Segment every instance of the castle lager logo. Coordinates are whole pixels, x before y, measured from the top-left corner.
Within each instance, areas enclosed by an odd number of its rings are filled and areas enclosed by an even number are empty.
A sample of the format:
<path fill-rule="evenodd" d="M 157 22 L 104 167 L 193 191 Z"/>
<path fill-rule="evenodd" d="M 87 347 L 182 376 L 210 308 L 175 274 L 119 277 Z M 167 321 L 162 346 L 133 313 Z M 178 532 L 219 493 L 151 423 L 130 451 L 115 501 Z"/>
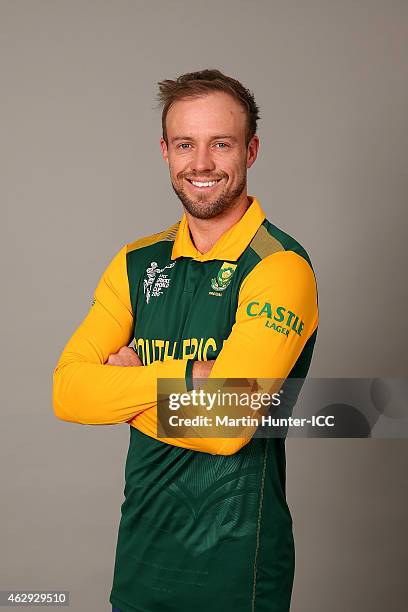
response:
<path fill-rule="evenodd" d="M 304 322 L 297 314 L 283 306 L 278 306 L 274 308 L 271 303 L 267 302 L 261 303 L 257 301 L 253 301 L 247 305 L 246 313 L 250 317 L 266 317 L 265 326 L 285 335 L 288 336 L 290 330 L 292 330 L 301 337 L 304 326 Z"/>
<path fill-rule="evenodd" d="M 211 288 L 216 291 L 223 291 L 227 288 L 231 281 L 234 272 L 238 264 L 227 263 L 229 262 L 224 262 L 218 272 L 216 277 L 211 279 Z"/>

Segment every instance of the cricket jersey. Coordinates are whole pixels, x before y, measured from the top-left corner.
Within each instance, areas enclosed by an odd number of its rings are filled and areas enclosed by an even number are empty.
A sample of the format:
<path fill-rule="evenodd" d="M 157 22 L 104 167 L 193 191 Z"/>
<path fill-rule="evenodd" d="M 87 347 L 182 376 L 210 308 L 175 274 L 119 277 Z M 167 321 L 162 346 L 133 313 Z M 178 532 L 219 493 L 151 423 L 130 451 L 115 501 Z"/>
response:
<path fill-rule="evenodd" d="M 215 360 L 209 378 L 304 378 L 308 372 L 318 328 L 318 306 L 316 280 L 308 254 L 297 241 L 269 221 L 256 197 L 250 196 L 246 213 L 204 255 L 194 247 L 186 216 L 167 229 L 123 246 L 115 255 L 99 280 L 89 312 L 64 349 L 54 371 L 53 399 L 55 415 L 63 420 L 85 424 L 129 423 L 130 439 L 125 468 L 125 483 L 110 602 L 124 612 L 288 612 L 294 576 L 294 546 L 291 516 L 285 495 L 285 439 L 244 436 L 240 438 L 159 438 L 157 434 L 157 379 L 168 378 L 181 379 L 186 392 L 192 389 L 192 367 L 195 361 Z M 106 366 L 109 355 L 132 343 L 144 366 L 137 367 Z"/>

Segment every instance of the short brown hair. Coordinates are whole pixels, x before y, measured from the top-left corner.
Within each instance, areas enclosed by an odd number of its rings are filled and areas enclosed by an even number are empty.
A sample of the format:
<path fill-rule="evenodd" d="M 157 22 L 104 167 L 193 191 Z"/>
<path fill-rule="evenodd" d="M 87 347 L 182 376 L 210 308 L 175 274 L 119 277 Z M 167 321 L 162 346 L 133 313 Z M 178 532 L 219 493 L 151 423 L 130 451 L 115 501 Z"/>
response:
<path fill-rule="evenodd" d="M 158 83 L 159 89 L 158 100 L 163 107 L 162 112 L 162 126 L 163 138 L 168 145 L 166 126 L 166 117 L 171 106 L 177 101 L 189 98 L 199 97 L 215 91 L 222 91 L 229 94 L 237 100 L 244 108 L 247 114 L 247 130 L 246 145 L 256 133 L 257 129 L 257 122 L 260 118 L 259 109 L 255 101 L 253 93 L 242 85 L 239 81 L 231 77 L 225 75 L 220 71 L 216 69 L 205 69 L 200 71 L 183 74 L 174 80 L 165 80 Z"/>

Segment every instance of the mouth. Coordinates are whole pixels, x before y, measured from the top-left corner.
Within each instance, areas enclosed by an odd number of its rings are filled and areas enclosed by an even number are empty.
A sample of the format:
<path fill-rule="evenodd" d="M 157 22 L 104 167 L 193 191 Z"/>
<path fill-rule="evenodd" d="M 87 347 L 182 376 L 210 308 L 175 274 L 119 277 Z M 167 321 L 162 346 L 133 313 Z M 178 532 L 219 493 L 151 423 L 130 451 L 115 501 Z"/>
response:
<path fill-rule="evenodd" d="M 215 187 L 222 179 L 218 179 L 212 180 L 201 181 L 193 179 L 186 179 L 192 186 L 198 190 L 202 191 L 209 190 Z"/>

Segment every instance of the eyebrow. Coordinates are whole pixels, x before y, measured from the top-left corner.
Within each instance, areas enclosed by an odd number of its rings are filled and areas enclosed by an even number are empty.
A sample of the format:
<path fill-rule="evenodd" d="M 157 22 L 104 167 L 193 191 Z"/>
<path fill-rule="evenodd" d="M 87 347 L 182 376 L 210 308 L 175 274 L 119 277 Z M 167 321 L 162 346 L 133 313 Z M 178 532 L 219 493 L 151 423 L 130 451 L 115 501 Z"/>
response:
<path fill-rule="evenodd" d="M 226 139 L 230 140 L 234 142 L 237 142 L 237 140 L 234 136 L 230 135 L 217 135 L 213 137 L 212 136 L 211 140 L 219 140 Z M 187 136 L 178 136 L 171 139 L 172 144 L 173 143 L 177 141 L 192 141 L 195 139 L 194 138 Z"/>

